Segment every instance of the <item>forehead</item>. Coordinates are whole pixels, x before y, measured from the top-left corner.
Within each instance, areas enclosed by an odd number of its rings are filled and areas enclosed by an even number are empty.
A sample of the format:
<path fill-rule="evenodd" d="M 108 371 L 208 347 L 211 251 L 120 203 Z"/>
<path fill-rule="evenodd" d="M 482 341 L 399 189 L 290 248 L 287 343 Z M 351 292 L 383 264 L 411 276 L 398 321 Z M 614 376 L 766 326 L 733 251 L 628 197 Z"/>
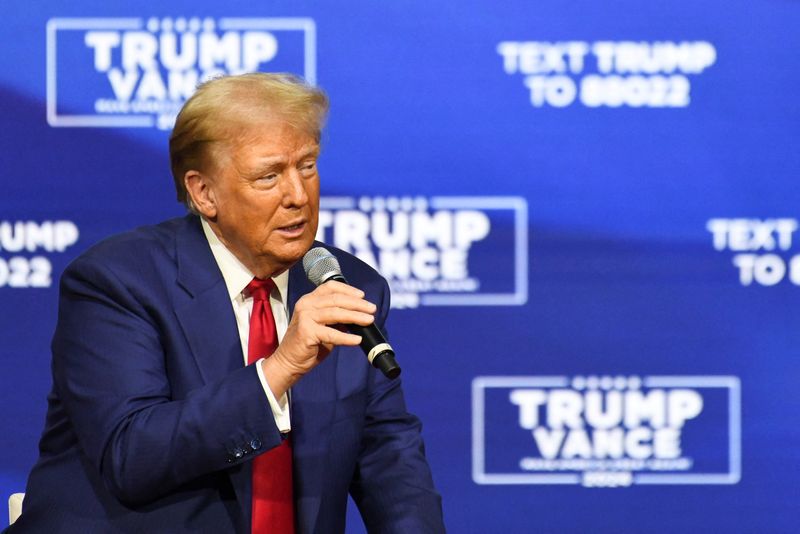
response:
<path fill-rule="evenodd" d="M 287 119 L 279 115 L 267 112 L 257 112 L 239 120 L 230 120 L 222 137 L 222 146 L 230 153 L 236 155 L 255 152 L 263 156 L 274 155 L 294 155 L 299 152 L 309 152 L 318 149 L 318 143 L 315 136 L 304 129 L 293 124 Z"/>

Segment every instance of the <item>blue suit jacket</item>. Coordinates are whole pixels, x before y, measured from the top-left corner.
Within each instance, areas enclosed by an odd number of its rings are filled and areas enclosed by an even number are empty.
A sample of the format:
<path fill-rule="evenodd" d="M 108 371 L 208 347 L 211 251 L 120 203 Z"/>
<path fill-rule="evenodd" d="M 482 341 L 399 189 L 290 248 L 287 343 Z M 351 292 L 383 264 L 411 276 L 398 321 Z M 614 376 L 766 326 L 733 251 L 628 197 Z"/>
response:
<path fill-rule="evenodd" d="M 281 442 L 254 366 L 245 366 L 229 296 L 196 216 L 189 216 L 107 239 L 75 260 L 62 276 L 58 324 L 53 341 L 53 384 L 38 462 L 30 474 L 22 514 L 11 532 L 249 532 L 251 509 L 251 457 Z M 443 532 L 440 499 L 433 486 L 420 435 L 420 422 L 406 411 L 399 381 L 389 381 L 369 365 L 359 348 L 338 348 L 293 387 L 291 398 L 296 513 L 299 533 L 344 531 L 347 494 L 352 494 L 371 532 Z M 333 249 L 350 281 L 378 305 L 377 324 L 382 327 L 389 307 L 387 283 L 369 267 L 348 254 Z M 314 289 L 296 264 L 289 276 L 289 311 L 302 295 Z"/>

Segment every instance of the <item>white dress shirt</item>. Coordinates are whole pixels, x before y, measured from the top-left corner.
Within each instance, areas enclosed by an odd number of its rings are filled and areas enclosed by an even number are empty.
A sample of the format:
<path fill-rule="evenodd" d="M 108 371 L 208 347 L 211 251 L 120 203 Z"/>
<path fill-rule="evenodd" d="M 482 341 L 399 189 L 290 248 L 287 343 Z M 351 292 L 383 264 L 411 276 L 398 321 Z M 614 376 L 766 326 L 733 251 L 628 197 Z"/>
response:
<path fill-rule="evenodd" d="M 254 276 L 218 238 L 205 220 L 201 218 L 203 230 L 217 264 L 221 272 L 229 294 L 237 324 L 245 366 L 247 362 L 247 357 L 251 314 L 254 300 L 243 292 Z M 288 270 L 273 278 L 276 288 L 270 293 L 270 306 L 274 317 L 278 340 L 281 342 L 288 326 Z M 272 392 L 262 371 L 262 358 L 255 363 L 258 375 L 272 411 L 277 427 L 282 434 L 291 431 L 289 407 L 287 393 L 278 400 Z"/>

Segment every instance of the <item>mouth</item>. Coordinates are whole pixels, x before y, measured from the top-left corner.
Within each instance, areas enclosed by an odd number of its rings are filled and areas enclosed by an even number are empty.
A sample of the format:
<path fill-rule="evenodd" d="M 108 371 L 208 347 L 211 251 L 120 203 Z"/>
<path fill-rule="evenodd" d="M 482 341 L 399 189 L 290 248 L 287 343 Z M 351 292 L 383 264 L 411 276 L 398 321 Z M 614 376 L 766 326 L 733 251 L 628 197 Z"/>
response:
<path fill-rule="evenodd" d="M 295 237 L 299 236 L 303 234 L 306 227 L 306 221 L 302 220 L 292 224 L 280 227 L 276 230 L 282 234 L 287 237 Z"/>

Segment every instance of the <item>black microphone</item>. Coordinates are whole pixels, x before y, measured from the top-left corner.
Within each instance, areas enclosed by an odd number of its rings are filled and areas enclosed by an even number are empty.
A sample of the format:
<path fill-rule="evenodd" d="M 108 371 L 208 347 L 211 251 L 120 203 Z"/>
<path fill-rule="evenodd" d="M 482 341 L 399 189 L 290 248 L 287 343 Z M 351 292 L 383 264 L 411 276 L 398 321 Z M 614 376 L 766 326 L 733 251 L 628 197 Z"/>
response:
<path fill-rule="evenodd" d="M 362 336 L 361 347 L 371 364 L 382 372 L 387 378 L 394 379 L 400 375 L 401 369 L 396 361 L 394 352 L 376 325 L 373 323 L 367 326 L 363 326 L 351 324 L 345 326 L 351 333 Z M 303 258 L 303 266 L 309 280 L 316 286 L 334 280 L 347 284 L 348 283 L 341 272 L 341 268 L 337 259 L 333 254 L 323 247 L 315 247 L 308 251 Z"/>

